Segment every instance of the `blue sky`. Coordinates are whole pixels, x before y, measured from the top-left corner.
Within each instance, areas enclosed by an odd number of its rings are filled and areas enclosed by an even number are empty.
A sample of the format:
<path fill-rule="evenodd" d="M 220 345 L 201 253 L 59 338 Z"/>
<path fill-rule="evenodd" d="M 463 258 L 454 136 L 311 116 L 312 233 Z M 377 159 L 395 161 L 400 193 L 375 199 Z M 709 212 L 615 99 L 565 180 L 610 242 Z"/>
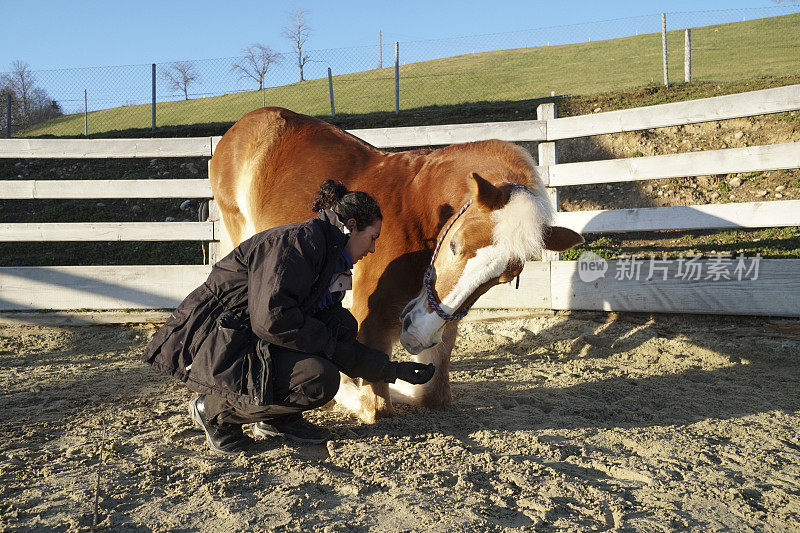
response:
<path fill-rule="evenodd" d="M 348 0 L 258 1 L 115 0 L 93 1 L 0 0 L 0 17 L 4 22 L 0 37 L 0 72 L 7 70 L 14 59 L 27 61 L 33 70 L 158 63 L 187 59 L 204 59 L 236 56 L 246 44 L 261 42 L 279 51 L 289 51 L 289 42 L 280 35 L 289 12 L 301 6 L 310 11 L 309 22 L 314 31 L 307 46 L 312 50 L 377 45 L 379 30 L 383 32 L 385 43 L 436 39 L 577 24 L 669 12 L 702 11 L 782 6 L 800 10 L 800 2 L 763 0 L 707 0 L 701 3 L 691 0 L 620 2 L 602 2 L 587 0 L 553 2 L 508 0 L 477 1 L 389 0 L 355 1 Z M 658 31 L 649 27 L 644 31 Z"/>

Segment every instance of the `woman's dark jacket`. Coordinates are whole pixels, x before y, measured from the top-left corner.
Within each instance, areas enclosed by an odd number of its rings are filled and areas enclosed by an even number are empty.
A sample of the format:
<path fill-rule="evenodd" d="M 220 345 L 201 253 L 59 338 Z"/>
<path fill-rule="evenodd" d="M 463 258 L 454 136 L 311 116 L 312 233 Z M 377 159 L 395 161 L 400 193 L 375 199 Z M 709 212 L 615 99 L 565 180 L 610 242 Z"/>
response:
<path fill-rule="evenodd" d="M 380 381 L 389 357 L 372 350 L 342 350 L 342 328 L 353 330 L 357 325 L 351 314 L 341 307 L 341 297 L 321 313 L 316 310 L 331 282 L 336 263 L 348 239 L 336 215 L 330 211 L 325 211 L 315 218 L 266 230 L 243 242 L 214 266 L 207 280 L 187 296 L 149 343 L 141 359 L 160 371 L 182 380 L 193 390 L 220 395 L 230 400 L 262 405 L 272 403 L 272 386 L 271 357 L 280 355 L 278 347 L 327 357 L 350 377 L 363 377 L 371 381 Z M 354 343 L 355 331 L 350 331 L 349 340 Z"/>

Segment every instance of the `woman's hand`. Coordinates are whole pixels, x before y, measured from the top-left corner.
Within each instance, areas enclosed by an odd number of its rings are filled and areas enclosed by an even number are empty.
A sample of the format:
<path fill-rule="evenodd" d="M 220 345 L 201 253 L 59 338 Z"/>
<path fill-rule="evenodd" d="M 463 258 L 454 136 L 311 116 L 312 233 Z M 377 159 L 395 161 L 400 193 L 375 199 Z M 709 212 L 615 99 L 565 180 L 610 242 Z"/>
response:
<path fill-rule="evenodd" d="M 429 381 L 432 377 L 435 371 L 435 366 L 432 364 L 424 364 L 413 362 L 398 362 L 397 365 L 397 378 L 412 384 L 423 384 Z"/>
<path fill-rule="evenodd" d="M 394 362 L 387 364 L 387 374 L 384 381 L 393 382 L 397 379 L 416 385 L 423 384 L 429 381 L 432 377 L 435 371 L 435 366 L 432 364 L 425 364 L 413 362 Z"/>

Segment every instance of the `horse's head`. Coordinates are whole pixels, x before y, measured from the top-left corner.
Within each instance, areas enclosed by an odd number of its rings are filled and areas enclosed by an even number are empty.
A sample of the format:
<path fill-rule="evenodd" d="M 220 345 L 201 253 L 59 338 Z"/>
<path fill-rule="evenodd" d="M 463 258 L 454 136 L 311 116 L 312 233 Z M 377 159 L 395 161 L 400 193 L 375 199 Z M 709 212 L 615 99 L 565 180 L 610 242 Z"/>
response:
<path fill-rule="evenodd" d="M 552 212 L 544 187 L 540 184 L 533 190 L 514 183 L 505 182 L 492 184 L 473 172 L 468 179 L 470 197 L 461 210 L 445 224 L 438 236 L 433 258 L 427 271 L 421 293 L 406 306 L 401 316 L 402 326 L 401 343 L 410 353 L 417 353 L 440 342 L 444 325 L 449 321 L 461 318 L 478 297 L 495 285 L 513 280 L 522 271 L 525 261 L 539 257 L 542 250 L 563 251 L 583 242 L 583 237 L 569 229 L 551 226 Z"/>

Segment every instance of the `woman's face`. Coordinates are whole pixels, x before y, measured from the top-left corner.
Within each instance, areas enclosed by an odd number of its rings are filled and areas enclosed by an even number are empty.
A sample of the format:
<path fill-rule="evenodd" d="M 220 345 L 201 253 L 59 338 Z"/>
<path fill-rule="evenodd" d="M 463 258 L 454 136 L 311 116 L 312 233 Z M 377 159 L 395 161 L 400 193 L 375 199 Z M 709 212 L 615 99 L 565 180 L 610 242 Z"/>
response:
<path fill-rule="evenodd" d="M 345 247 L 352 259 L 354 264 L 364 257 L 369 253 L 374 253 L 375 249 L 375 242 L 380 235 L 382 220 L 378 219 L 371 225 L 366 227 L 363 231 L 357 229 L 355 219 L 352 218 L 347 221 L 346 225 L 351 232 L 350 237 Z"/>

